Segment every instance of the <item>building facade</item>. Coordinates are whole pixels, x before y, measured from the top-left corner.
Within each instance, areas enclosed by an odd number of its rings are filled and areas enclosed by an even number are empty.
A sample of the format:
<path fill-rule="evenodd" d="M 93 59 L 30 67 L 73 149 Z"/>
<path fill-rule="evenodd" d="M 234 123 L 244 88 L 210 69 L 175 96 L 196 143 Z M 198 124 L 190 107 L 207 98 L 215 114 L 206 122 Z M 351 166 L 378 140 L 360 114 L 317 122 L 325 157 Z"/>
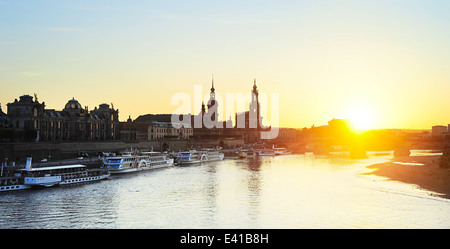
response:
<path fill-rule="evenodd" d="M 437 126 L 432 126 L 432 135 L 434 136 L 438 136 L 445 135 L 446 132 L 447 134 L 447 126 L 441 125 L 435 125 Z"/>
<path fill-rule="evenodd" d="M 12 126 L 11 120 L 10 119 L 7 115 L 7 114 L 2 111 L 1 104 L 0 106 L 0 128 L 11 128 Z"/>
<path fill-rule="evenodd" d="M 83 108 L 81 104 L 73 98 L 69 100 L 62 110 L 58 111 L 54 109 L 45 109 L 45 102 L 39 103 L 36 94 L 34 98 L 29 95 L 23 95 L 12 103 L 7 103 L 8 109 L 7 114 L 15 130 L 23 131 L 23 136 L 15 139 L 18 140 L 50 141 L 73 141 L 96 140 L 116 140 L 119 136 L 118 132 L 119 126 L 118 111 L 106 104 L 101 104 L 93 110 L 89 111 L 87 106 Z"/>
<path fill-rule="evenodd" d="M 171 122 L 158 121 L 152 120 L 151 117 L 146 118 L 143 116 L 141 116 L 134 121 L 132 121 L 131 117 L 125 122 L 120 122 L 120 134 L 121 140 L 138 140 L 136 141 L 155 140 L 172 139 L 185 140 L 191 138 L 193 135 L 193 130 L 191 126 L 185 124 L 179 128 L 174 127 L 175 124 Z M 155 115 L 157 116 L 164 117 L 163 115 Z"/>
<path fill-rule="evenodd" d="M 153 122 L 149 125 L 148 130 L 148 136 L 149 140 L 170 139 L 188 139 L 192 137 L 194 133 L 193 128 L 188 125 L 185 124 L 179 128 L 173 127 L 177 125 L 171 122 Z"/>

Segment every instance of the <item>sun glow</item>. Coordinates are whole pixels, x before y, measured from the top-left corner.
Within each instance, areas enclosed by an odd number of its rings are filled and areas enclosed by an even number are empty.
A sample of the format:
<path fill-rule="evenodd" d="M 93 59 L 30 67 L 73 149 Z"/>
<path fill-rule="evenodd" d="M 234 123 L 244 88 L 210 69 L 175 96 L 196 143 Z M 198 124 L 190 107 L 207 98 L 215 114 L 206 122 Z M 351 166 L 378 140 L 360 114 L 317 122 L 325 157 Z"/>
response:
<path fill-rule="evenodd" d="M 349 119 L 352 123 L 354 128 L 356 129 L 365 130 L 373 128 L 373 116 L 367 109 L 360 107 L 353 109 L 349 114 Z"/>

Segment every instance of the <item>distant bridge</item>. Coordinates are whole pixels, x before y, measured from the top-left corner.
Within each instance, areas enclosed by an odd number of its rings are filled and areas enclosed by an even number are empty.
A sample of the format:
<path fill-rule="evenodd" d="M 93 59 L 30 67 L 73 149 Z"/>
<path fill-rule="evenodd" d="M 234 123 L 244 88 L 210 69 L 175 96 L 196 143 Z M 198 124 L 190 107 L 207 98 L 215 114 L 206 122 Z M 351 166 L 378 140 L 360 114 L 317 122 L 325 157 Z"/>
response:
<path fill-rule="evenodd" d="M 358 153 L 364 153 L 369 150 L 372 151 L 391 150 L 396 151 L 401 154 L 409 154 L 410 149 L 424 149 L 443 150 L 450 147 L 450 140 L 443 139 L 439 140 L 427 139 L 414 139 L 408 138 L 401 141 L 403 142 L 391 141 L 385 141 L 384 145 L 377 146 L 364 141 L 349 143 L 350 142 L 345 143 L 339 142 L 334 138 L 322 138 L 320 139 L 309 139 L 309 141 L 278 141 L 273 143 L 277 146 L 286 147 L 295 152 L 299 153 L 312 152 L 316 154 L 326 154 L 330 152 L 347 151 L 358 151 Z"/>

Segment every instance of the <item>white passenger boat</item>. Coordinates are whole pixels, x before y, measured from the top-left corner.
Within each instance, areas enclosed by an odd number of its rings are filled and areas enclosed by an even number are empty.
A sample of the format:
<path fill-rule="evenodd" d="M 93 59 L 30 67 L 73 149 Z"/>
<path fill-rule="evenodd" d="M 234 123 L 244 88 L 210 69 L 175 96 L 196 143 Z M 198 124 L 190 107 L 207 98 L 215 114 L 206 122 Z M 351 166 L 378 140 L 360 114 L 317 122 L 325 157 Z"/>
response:
<path fill-rule="evenodd" d="M 101 170 L 90 170 L 84 165 L 66 165 L 64 166 L 60 166 L 46 167 L 29 169 L 21 169 L 22 173 L 21 173 L 24 178 L 24 184 L 30 186 L 43 186 L 47 187 L 55 185 L 63 185 L 75 183 L 87 182 L 101 180 L 106 178 L 110 175 L 107 171 Z"/>
<path fill-rule="evenodd" d="M 47 187 L 57 185 L 65 185 L 69 184 L 87 182 L 96 181 L 108 178 L 111 174 L 106 170 L 93 169 L 89 169 L 84 165 L 65 165 L 63 166 L 57 166 L 37 168 L 25 169 L 21 169 L 21 174 L 24 179 L 24 184 L 32 187 L 37 186 L 41 186 Z"/>
<path fill-rule="evenodd" d="M 275 154 L 274 150 L 270 149 L 262 149 L 264 150 L 259 150 L 258 153 L 259 156 L 274 156 Z"/>
<path fill-rule="evenodd" d="M 224 153 L 214 150 L 204 150 L 200 151 L 192 150 L 188 150 L 190 151 L 180 152 L 175 156 L 175 162 L 179 165 L 187 165 L 194 164 L 211 161 L 216 161 L 223 160 L 224 158 Z"/>
<path fill-rule="evenodd" d="M 224 159 L 224 153 L 214 150 L 205 150 L 200 152 L 202 156 L 201 159 L 201 160 L 206 162 L 207 161 L 219 161 Z"/>
<path fill-rule="evenodd" d="M 109 170 L 113 174 L 127 173 L 147 170 L 168 167 L 173 165 L 174 159 L 168 158 L 167 155 L 161 152 L 142 152 L 137 155 L 126 154 L 121 156 L 107 157 L 101 167 Z"/>
<path fill-rule="evenodd" d="M 26 169 L 21 169 L 12 177 L 6 177 L 0 178 L 0 191 L 7 191 L 24 189 L 28 189 L 34 187 L 50 187 L 56 185 L 62 185 L 76 183 L 95 181 L 107 178 L 110 174 L 107 170 L 89 169 L 84 165 L 70 165 L 46 167 L 32 168 L 31 161 L 31 157 L 27 157 Z"/>
<path fill-rule="evenodd" d="M 175 162 L 179 165 L 187 165 L 201 163 L 202 161 L 202 157 L 201 153 L 195 150 L 188 150 L 190 151 L 180 152 L 178 153 L 175 158 Z M 205 156 L 206 155 L 203 155 L 203 159 Z"/>
<path fill-rule="evenodd" d="M 273 148 L 275 155 L 288 155 L 292 153 L 285 148 Z"/>

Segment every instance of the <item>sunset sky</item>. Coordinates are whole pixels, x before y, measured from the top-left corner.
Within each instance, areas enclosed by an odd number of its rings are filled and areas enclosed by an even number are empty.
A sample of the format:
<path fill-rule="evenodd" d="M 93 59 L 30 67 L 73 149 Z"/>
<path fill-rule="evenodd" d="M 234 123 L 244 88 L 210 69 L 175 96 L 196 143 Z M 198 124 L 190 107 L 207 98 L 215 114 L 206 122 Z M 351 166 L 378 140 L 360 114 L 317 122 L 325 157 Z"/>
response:
<path fill-rule="evenodd" d="M 260 93 L 279 93 L 279 126 L 299 128 L 324 125 L 332 118 L 350 118 L 362 128 L 429 128 L 433 125 L 450 123 L 450 14 L 450 0 L 359 0 L 237 1 L 220 1 L 74 0 L 59 1 L 55 0 L 0 0 L 0 101 L 2 109 L 6 113 L 6 104 L 24 94 L 37 94 L 40 101 L 45 101 L 46 108 L 61 110 L 69 99 L 73 97 L 90 110 L 102 103 L 113 103 L 123 122 L 130 114 L 133 119 L 144 113 L 171 113 L 178 107 L 170 104 L 174 94 L 181 92 L 193 95 L 195 85 L 203 85 L 203 95 L 208 95 L 213 73 L 216 92 L 224 96 L 228 93 L 250 93 L 255 77 Z M 201 106 L 193 106 L 192 113 L 198 113 Z"/>

